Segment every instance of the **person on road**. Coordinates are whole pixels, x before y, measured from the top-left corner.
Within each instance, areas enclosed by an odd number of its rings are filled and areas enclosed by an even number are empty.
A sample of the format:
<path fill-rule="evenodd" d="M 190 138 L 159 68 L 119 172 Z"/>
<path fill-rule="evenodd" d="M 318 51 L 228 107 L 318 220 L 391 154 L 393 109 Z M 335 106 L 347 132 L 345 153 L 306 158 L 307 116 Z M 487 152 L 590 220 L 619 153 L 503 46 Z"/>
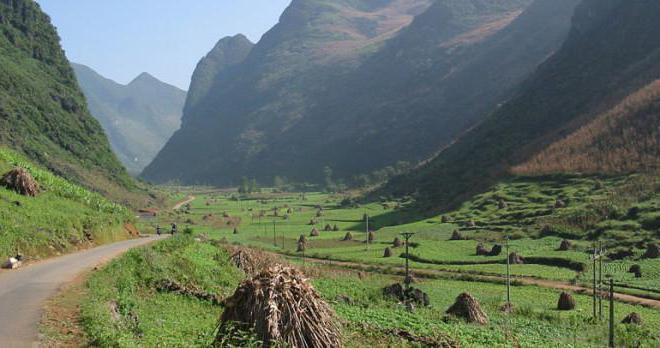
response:
<path fill-rule="evenodd" d="M 176 234 L 177 230 L 177 226 L 176 223 L 172 223 L 171 226 L 171 233 L 172 235 Z"/>
<path fill-rule="evenodd" d="M 162 228 L 158 225 L 157 224 L 156 231 L 157 235 L 160 236 L 162 232 L 161 229 Z"/>

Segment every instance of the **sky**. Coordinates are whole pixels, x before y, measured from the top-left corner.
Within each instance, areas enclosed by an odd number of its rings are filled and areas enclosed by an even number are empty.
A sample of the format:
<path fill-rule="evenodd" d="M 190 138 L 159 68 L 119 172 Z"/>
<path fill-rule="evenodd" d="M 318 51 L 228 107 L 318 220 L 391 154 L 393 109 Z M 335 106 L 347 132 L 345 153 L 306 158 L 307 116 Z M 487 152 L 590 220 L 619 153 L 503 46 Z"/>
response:
<path fill-rule="evenodd" d="M 200 59 L 210 51 L 220 38 L 242 33 L 255 43 L 263 34 L 278 22 L 279 17 L 291 0 L 37 0 L 57 28 L 69 60 L 89 66 L 104 76 L 120 83 L 126 84 L 143 72 L 147 72 L 161 80 L 187 90 L 193 70 Z"/>

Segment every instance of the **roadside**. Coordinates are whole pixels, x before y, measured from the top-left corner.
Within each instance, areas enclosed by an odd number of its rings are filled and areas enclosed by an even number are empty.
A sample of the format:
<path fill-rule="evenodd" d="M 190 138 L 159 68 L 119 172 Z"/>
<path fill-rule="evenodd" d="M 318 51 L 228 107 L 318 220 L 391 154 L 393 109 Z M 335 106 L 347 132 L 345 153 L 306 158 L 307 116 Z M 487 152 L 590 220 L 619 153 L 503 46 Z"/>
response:
<path fill-rule="evenodd" d="M 88 292 L 85 285 L 90 273 L 86 272 L 79 275 L 71 282 L 64 285 L 59 289 L 57 295 L 47 300 L 44 305 L 42 317 L 39 326 L 39 339 L 41 347 L 77 347 L 88 346 L 88 340 L 82 327 L 80 320 L 80 306 L 82 299 L 86 296 Z"/>
<path fill-rule="evenodd" d="M 176 204 L 172 209 L 173 210 L 178 210 L 185 205 L 190 203 L 194 201 L 197 198 L 194 196 L 190 196 L 186 199 Z"/>
<path fill-rule="evenodd" d="M 32 347 L 38 340 L 38 325 L 41 319 L 44 301 L 58 293 L 62 286 L 73 281 L 79 274 L 111 260 L 132 248 L 144 245 L 166 237 L 148 237 L 115 243 L 84 251 L 47 260 L 31 266 L 11 272 L 0 273 L 0 324 L 0 342 L 3 342 L 3 347 Z"/>

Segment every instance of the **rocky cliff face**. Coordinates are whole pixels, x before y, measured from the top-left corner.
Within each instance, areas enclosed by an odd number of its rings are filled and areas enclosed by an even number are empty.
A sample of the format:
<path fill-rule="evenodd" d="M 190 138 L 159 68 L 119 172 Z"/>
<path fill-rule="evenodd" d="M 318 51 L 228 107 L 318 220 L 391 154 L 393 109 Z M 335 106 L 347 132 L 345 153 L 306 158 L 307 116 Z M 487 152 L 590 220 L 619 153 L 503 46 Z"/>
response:
<path fill-rule="evenodd" d="M 385 167 L 401 160 L 417 161 L 429 156 L 479 121 L 492 109 L 512 96 L 515 87 L 560 46 L 570 26 L 570 17 L 577 0 L 506 0 L 444 0 L 433 2 L 416 0 L 366 1 L 347 1 L 296 0 L 284 13 L 279 24 L 263 37 L 240 64 L 215 77 L 207 95 L 186 111 L 183 126 L 143 175 L 146 179 L 157 181 L 176 179 L 189 183 L 232 184 L 243 176 L 251 176 L 268 183 L 276 174 L 300 181 L 321 181 L 324 166 L 332 167 L 337 176 L 344 179 Z"/>
<path fill-rule="evenodd" d="M 541 66 L 535 74 L 522 85 L 518 94 L 481 124 L 435 158 L 432 162 L 415 172 L 392 181 L 382 192 L 401 194 L 411 193 L 411 187 L 416 187 L 419 195 L 429 206 L 446 206 L 508 174 L 512 166 L 523 165 L 517 169 L 532 175 L 538 156 L 570 161 L 573 155 L 556 151 L 552 144 L 563 139 L 576 139 L 571 134 L 581 134 L 586 126 L 596 132 L 592 135 L 566 144 L 587 152 L 602 145 L 616 154 L 619 149 L 630 147 L 629 154 L 647 156 L 649 152 L 643 140 L 649 137 L 648 130 L 638 129 L 640 143 L 622 144 L 621 132 L 632 127 L 654 124 L 640 121 L 653 117 L 655 91 L 653 82 L 660 77 L 660 27 L 655 20 L 660 13 L 660 2 L 613 0 L 585 0 L 577 7 L 569 37 L 560 50 Z M 626 171 L 625 163 L 594 158 L 592 164 L 603 168 L 593 168 L 589 171 L 609 171 L 604 167 L 613 163 Z M 620 104 L 634 100 L 636 106 L 622 112 Z M 646 166 L 638 165 L 635 170 L 642 170 Z M 536 166 L 540 174 L 546 169 Z M 620 121 L 627 118 L 630 123 Z"/>

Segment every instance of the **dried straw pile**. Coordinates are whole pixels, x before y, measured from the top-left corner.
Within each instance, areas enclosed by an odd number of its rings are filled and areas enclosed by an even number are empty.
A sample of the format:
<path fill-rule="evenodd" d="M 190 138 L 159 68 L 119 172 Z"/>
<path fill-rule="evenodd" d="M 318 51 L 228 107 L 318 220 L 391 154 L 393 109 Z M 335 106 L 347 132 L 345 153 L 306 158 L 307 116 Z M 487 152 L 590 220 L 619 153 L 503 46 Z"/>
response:
<path fill-rule="evenodd" d="M 642 325 L 643 321 L 640 314 L 636 313 L 637 312 L 633 312 L 629 314 L 620 322 L 624 324 L 629 324 Z"/>
<path fill-rule="evenodd" d="M 455 302 L 446 312 L 447 314 L 464 319 L 470 323 L 477 323 L 483 325 L 488 324 L 488 317 L 481 307 L 478 301 L 468 293 L 462 293 L 457 297 Z"/>
<path fill-rule="evenodd" d="M 335 314 L 297 269 L 277 265 L 262 272 L 252 279 L 243 281 L 232 296 L 225 300 L 225 310 L 222 315 L 217 341 L 223 340 L 230 323 L 234 323 L 245 329 L 252 329 L 263 343 L 264 348 L 277 344 L 293 347 L 305 348 L 318 347 L 342 347 L 339 329 L 335 322 Z"/>
<path fill-rule="evenodd" d="M 352 236 L 351 232 L 347 232 L 343 239 L 341 240 L 344 241 L 351 241 L 353 240 L 353 236 Z"/>
<path fill-rule="evenodd" d="M 567 251 L 571 249 L 572 249 L 572 244 L 569 240 L 564 239 L 561 243 L 558 250 L 561 251 Z"/>
<path fill-rule="evenodd" d="M 574 299 L 570 294 L 566 292 L 562 292 L 558 301 L 558 307 L 557 305 L 558 310 L 571 310 L 575 309 L 576 303 Z"/>
<path fill-rule="evenodd" d="M 246 248 L 234 248 L 229 251 L 232 253 L 231 260 L 238 268 L 242 270 L 248 275 L 252 275 L 256 274 L 262 270 L 275 264 L 279 264 L 281 260 L 271 254 L 267 254 L 262 252 Z"/>
<path fill-rule="evenodd" d="M 484 244 L 478 244 L 476 248 L 476 255 L 479 256 L 487 256 L 489 255 L 489 251 L 482 245 Z"/>
<path fill-rule="evenodd" d="M 394 239 L 392 244 L 394 248 L 398 248 L 402 246 L 403 246 L 403 242 L 397 237 L 394 238 L 396 239 Z"/>
<path fill-rule="evenodd" d="M 39 194 L 40 190 L 38 183 L 34 179 L 28 171 L 22 168 L 15 168 L 4 175 L 0 181 L 0 185 L 4 186 L 9 189 L 13 190 L 18 193 L 25 196 L 35 197 Z"/>
<path fill-rule="evenodd" d="M 646 259 L 653 259 L 660 258 L 660 249 L 657 244 L 653 243 L 649 243 L 651 244 L 648 244 L 647 249 L 645 253 L 642 257 Z"/>
<path fill-rule="evenodd" d="M 451 241 L 466 240 L 466 239 L 458 230 L 454 230 L 450 238 Z"/>
<path fill-rule="evenodd" d="M 392 257 L 392 250 L 388 247 L 386 247 L 384 251 L 384 257 L 387 258 Z"/>
<path fill-rule="evenodd" d="M 316 237 L 320 236 L 320 233 L 318 229 L 317 228 L 313 228 L 311 232 L 310 231 L 310 236 L 312 237 Z"/>
<path fill-rule="evenodd" d="M 517 252 L 513 252 L 508 255 L 509 260 L 509 263 L 512 264 L 524 264 L 524 258 L 516 253 Z"/>

